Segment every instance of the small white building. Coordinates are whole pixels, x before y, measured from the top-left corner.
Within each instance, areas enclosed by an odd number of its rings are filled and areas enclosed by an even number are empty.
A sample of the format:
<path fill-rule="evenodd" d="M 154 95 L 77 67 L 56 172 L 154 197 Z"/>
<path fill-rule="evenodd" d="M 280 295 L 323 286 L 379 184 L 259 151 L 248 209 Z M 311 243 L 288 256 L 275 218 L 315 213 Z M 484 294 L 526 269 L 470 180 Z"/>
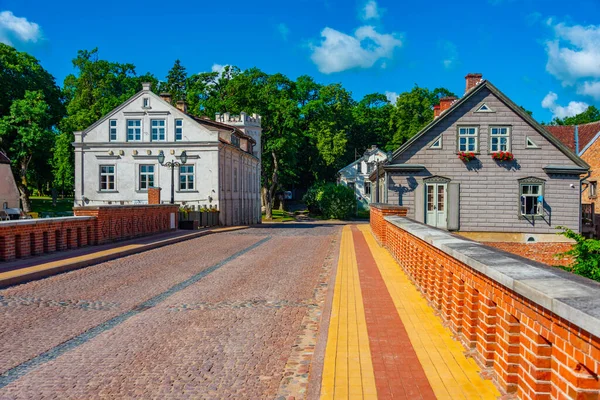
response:
<path fill-rule="evenodd" d="M 338 182 L 353 189 L 357 198 L 358 207 L 364 209 L 369 209 L 369 204 L 375 201 L 375 196 L 372 194 L 369 176 L 374 169 L 377 161 L 382 162 L 387 160 L 387 153 L 380 149 L 376 146 L 372 146 L 370 149 L 366 150 L 362 157 L 338 171 Z"/>
<path fill-rule="evenodd" d="M 261 117 L 255 114 L 251 116 L 243 112 L 239 115 L 217 114 L 217 121 L 190 115 L 184 102 L 180 101 L 174 106 L 169 94 L 155 95 L 149 83 L 144 83 L 142 90 L 85 130 L 75 133 L 75 205 L 136 204 L 147 204 L 149 187 L 162 187 L 162 203 L 170 203 L 172 183 L 172 169 L 164 165 L 169 162 L 181 162 L 182 152 L 188 156 L 184 165 L 174 166 L 174 202 L 193 209 L 216 208 L 220 211 L 220 224 L 225 225 L 252 224 L 261 222 L 260 195 Z M 163 165 L 158 162 L 161 151 L 165 157 Z"/>

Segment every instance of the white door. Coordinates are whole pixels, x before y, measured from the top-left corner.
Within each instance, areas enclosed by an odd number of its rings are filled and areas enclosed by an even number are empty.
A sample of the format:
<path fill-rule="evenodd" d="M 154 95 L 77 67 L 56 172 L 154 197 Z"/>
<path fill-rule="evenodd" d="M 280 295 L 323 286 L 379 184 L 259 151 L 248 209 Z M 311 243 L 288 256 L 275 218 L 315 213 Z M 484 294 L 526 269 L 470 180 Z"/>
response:
<path fill-rule="evenodd" d="M 447 229 L 447 218 L 446 195 L 447 184 L 441 183 L 433 183 L 429 184 L 426 184 L 426 223 L 432 226 L 444 229 Z"/>

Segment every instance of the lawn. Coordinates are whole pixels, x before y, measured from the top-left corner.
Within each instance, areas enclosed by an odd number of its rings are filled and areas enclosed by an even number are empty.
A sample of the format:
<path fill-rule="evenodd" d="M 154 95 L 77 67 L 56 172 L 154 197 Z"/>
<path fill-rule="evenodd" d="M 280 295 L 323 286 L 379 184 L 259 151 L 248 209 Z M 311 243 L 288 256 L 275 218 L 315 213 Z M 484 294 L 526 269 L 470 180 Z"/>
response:
<path fill-rule="evenodd" d="M 52 216 L 62 216 L 73 215 L 73 198 L 57 199 L 56 206 L 52 205 L 52 197 L 30 197 L 32 209 L 32 211 L 40 214 L 39 217 Z"/>
<path fill-rule="evenodd" d="M 272 220 L 270 220 L 270 222 L 283 222 L 294 221 L 295 219 L 292 215 L 292 214 L 285 211 L 279 210 L 272 210 Z M 263 221 L 268 221 L 268 220 L 265 219 L 264 213 L 262 217 Z"/>

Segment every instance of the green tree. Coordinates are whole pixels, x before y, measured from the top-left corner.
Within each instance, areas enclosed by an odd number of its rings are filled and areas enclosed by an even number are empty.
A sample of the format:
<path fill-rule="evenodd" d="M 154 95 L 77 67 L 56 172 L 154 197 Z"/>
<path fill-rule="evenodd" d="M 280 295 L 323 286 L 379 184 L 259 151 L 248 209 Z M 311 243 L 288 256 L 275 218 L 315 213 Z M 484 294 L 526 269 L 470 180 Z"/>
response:
<path fill-rule="evenodd" d="M 45 101 L 43 91 L 26 91 L 23 99 L 14 100 L 10 107 L 9 114 L 4 116 L 0 120 L 0 138 L 3 148 L 7 149 L 10 156 L 14 175 L 18 177 L 17 183 L 21 196 L 22 207 L 25 212 L 31 212 L 29 183 L 28 179 L 31 175 L 31 167 L 34 159 L 45 160 L 46 168 L 50 167 L 48 161 L 54 138 L 54 133 L 50 130 L 51 120 L 50 105 Z"/>
<path fill-rule="evenodd" d="M 592 105 L 587 108 L 586 111 L 571 117 L 566 117 L 562 119 L 558 118 L 554 118 L 550 124 L 551 125 L 579 125 L 588 123 L 593 122 L 600 121 L 600 110 Z"/>
<path fill-rule="evenodd" d="M 174 102 L 187 99 L 187 93 L 188 79 L 186 70 L 179 59 L 177 59 L 172 67 L 169 71 L 166 78 L 166 83 L 160 85 L 160 91 L 170 93 Z"/>
<path fill-rule="evenodd" d="M 377 145 L 382 148 L 393 139 L 393 131 L 390 127 L 390 120 L 394 107 L 389 101 L 385 95 L 380 93 L 367 94 L 362 100 L 360 100 L 353 109 L 354 129 L 351 137 L 349 141 L 349 151 L 357 156 L 361 156 L 371 145 Z"/>

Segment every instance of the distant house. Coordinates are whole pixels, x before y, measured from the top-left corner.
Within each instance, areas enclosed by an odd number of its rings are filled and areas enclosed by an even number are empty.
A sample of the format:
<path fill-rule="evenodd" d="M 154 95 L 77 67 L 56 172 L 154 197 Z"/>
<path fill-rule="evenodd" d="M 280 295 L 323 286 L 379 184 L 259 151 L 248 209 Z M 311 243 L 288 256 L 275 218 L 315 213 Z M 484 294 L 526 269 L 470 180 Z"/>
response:
<path fill-rule="evenodd" d="M 592 167 L 583 182 L 582 193 L 582 205 L 584 220 L 582 230 L 595 236 L 600 238 L 600 200 L 598 197 L 598 182 L 600 178 L 600 121 L 586 124 L 565 126 L 546 126 L 545 128 Z"/>
<path fill-rule="evenodd" d="M 366 150 L 362 156 L 352 163 L 338 171 L 338 182 L 354 190 L 357 200 L 359 208 L 368 209 L 371 202 L 377 197 L 373 195 L 371 189 L 371 183 L 368 178 L 373 171 L 377 162 L 384 162 L 387 158 L 387 153 L 373 145 L 370 149 Z"/>
<path fill-rule="evenodd" d="M 220 224 L 225 225 L 253 224 L 261 222 L 260 196 L 261 116 L 243 113 L 239 115 L 217 114 L 215 120 L 193 116 L 187 112 L 187 105 L 182 101 L 173 104 L 170 94 L 155 95 L 151 90 L 149 83 L 144 83 L 140 91 L 82 132 L 75 132 L 75 205 L 140 204 L 148 203 L 148 188 L 162 187 L 162 202 L 170 202 L 172 187 L 174 191 L 174 202 L 192 209 L 217 208 L 220 212 Z M 173 171 L 167 166 L 169 162 L 177 163 Z"/>
<path fill-rule="evenodd" d="M 13 208 L 19 208 L 20 202 L 19 204 L 20 195 L 12 171 L 9 158 L 4 153 L 0 152 L 0 209 Z"/>
<path fill-rule="evenodd" d="M 434 109 L 434 120 L 393 153 L 392 159 L 369 177 L 373 185 L 379 185 L 384 192 L 382 202 L 409 207 L 408 216 L 435 227 L 455 231 L 474 239 L 484 241 L 539 242 L 561 240 L 556 234 L 558 226 L 566 226 L 576 231 L 580 230 L 581 177 L 589 171 L 589 165 L 526 113 L 480 74 L 468 74 L 466 78 L 466 92 L 462 98 L 445 97 Z"/>

